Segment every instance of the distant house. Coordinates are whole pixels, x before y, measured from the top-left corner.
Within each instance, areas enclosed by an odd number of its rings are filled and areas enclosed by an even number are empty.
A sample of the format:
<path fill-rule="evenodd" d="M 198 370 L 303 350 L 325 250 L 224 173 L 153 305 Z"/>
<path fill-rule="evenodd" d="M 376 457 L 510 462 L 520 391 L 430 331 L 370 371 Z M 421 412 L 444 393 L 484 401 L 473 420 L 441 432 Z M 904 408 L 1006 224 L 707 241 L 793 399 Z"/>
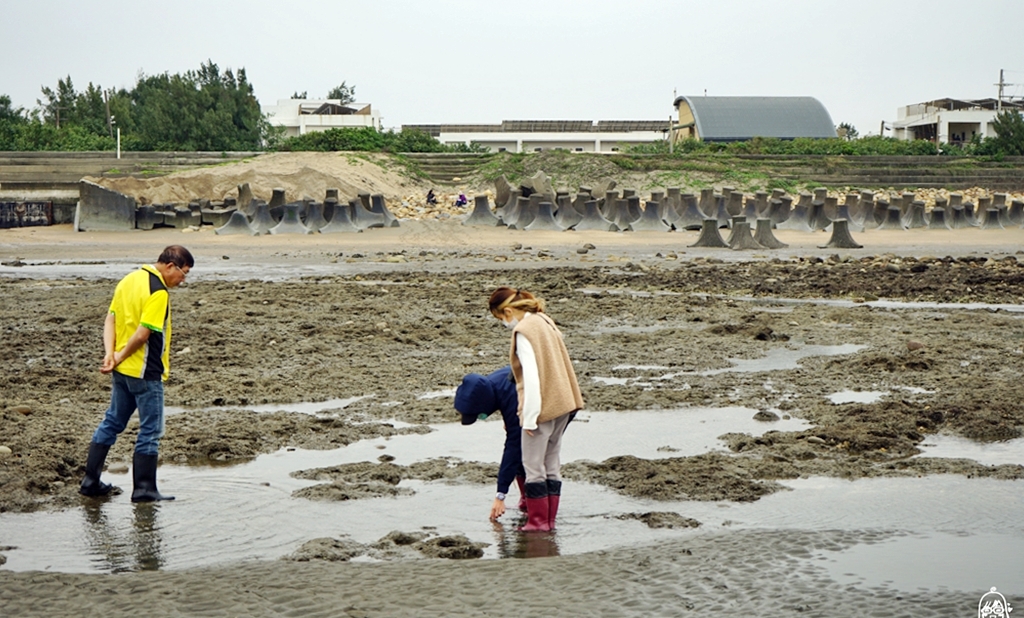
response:
<path fill-rule="evenodd" d="M 970 141 L 975 138 L 995 137 L 996 133 L 992 123 L 1000 108 L 1007 109 L 1024 110 L 1024 102 L 992 99 L 965 100 L 961 99 L 946 98 L 902 107 L 897 110 L 897 120 L 892 123 L 894 137 L 905 140 L 924 139 L 938 144 L 947 143 L 959 144 Z"/>
<path fill-rule="evenodd" d="M 378 113 L 373 112 L 370 104 L 341 104 L 340 100 L 280 99 L 276 106 L 268 106 L 262 110 L 266 114 L 271 125 L 284 127 L 286 137 L 292 137 L 315 131 L 323 131 L 335 128 L 353 128 L 370 127 L 381 130 L 381 118 Z"/>
<path fill-rule="evenodd" d="M 613 152 L 635 145 L 662 141 L 666 139 L 670 123 L 666 120 L 599 121 L 581 120 L 506 120 L 499 124 L 435 124 L 403 125 L 402 129 L 416 129 L 429 134 L 446 145 L 477 143 L 490 151 L 529 152 L 559 149 L 577 152 Z"/>
<path fill-rule="evenodd" d="M 830 115 L 824 106 L 814 97 L 680 96 L 673 101 L 678 113 L 678 123 L 672 127 L 673 141 L 695 139 L 708 142 L 744 141 L 757 137 L 786 139 L 805 138 L 835 138 L 837 134 Z"/>

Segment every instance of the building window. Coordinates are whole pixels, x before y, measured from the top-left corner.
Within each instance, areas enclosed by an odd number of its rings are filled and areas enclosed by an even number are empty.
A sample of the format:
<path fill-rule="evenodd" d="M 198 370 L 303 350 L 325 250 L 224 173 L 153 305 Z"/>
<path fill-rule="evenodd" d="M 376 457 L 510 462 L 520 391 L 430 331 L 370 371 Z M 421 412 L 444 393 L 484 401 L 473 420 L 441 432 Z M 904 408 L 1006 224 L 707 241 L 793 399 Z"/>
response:
<path fill-rule="evenodd" d="M 613 152 L 618 152 L 619 150 L 619 148 L 617 147 L 612 147 L 611 150 Z"/>
<path fill-rule="evenodd" d="M 576 147 L 575 150 L 575 152 L 583 152 L 583 148 L 581 147 Z"/>
<path fill-rule="evenodd" d="M 542 152 L 543 149 L 539 147 L 535 147 L 537 148 L 534 148 L 534 152 Z"/>
<path fill-rule="evenodd" d="M 504 147 L 499 147 L 498 150 L 498 152 L 505 152 L 508 150 Z"/>

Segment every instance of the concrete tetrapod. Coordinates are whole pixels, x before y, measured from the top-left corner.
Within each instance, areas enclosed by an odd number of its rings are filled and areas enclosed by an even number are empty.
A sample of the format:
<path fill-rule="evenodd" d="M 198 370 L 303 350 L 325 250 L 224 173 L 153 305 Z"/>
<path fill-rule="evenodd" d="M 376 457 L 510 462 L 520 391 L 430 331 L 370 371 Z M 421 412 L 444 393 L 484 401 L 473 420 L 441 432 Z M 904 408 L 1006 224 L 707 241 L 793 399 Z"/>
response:
<path fill-rule="evenodd" d="M 640 204 L 640 197 L 636 195 L 632 195 L 627 197 L 626 196 L 627 205 L 627 209 L 631 223 L 641 220 L 642 215 L 642 210 Z"/>
<path fill-rule="evenodd" d="M 787 195 L 784 195 L 769 202 L 769 213 L 768 217 L 776 227 L 789 219 L 792 214 L 792 206 L 793 198 Z"/>
<path fill-rule="evenodd" d="M 619 195 L 618 191 L 609 190 L 605 192 L 605 196 L 600 204 L 600 209 L 603 216 L 608 219 L 611 220 L 616 207 L 616 203 L 619 199 Z"/>
<path fill-rule="evenodd" d="M 831 221 L 826 212 L 826 202 L 822 201 L 814 200 L 811 205 L 810 212 L 808 218 L 808 223 L 813 231 L 819 231 L 827 229 Z M 836 198 L 828 198 L 833 200 Z"/>
<path fill-rule="evenodd" d="M 738 224 L 739 223 L 748 221 L 744 215 L 738 215 L 732 217 L 730 221 L 729 227 L 730 231 L 729 235 L 726 239 L 726 243 L 731 246 L 733 242 L 735 235 L 735 231 Z"/>
<path fill-rule="evenodd" d="M 529 201 L 528 197 L 523 197 L 517 190 L 514 202 L 510 202 L 505 208 L 501 216 L 502 220 L 510 229 L 514 229 L 522 212 L 527 209 Z"/>
<path fill-rule="evenodd" d="M 950 207 L 951 216 L 949 222 L 949 227 L 952 229 L 962 229 L 971 227 L 971 225 L 967 218 L 966 210 L 963 205 L 950 206 Z"/>
<path fill-rule="evenodd" d="M 860 208 L 860 195 L 856 193 L 847 193 L 843 205 L 848 216 L 847 217 L 851 224 L 855 224 L 859 226 L 863 226 L 863 217 Z"/>
<path fill-rule="evenodd" d="M 494 214 L 500 218 L 506 225 L 508 222 L 505 217 L 505 213 L 516 211 L 516 204 L 519 197 L 521 197 L 521 189 L 515 188 L 510 191 L 510 194 L 508 200 L 504 205 L 496 208 Z"/>
<path fill-rule="evenodd" d="M 227 223 L 222 226 L 215 229 L 215 234 L 220 235 L 244 235 L 253 236 L 258 235 L 258 232 L 252 228 L 247 217 L 243 212 L 236 210 L 232 214 Z"/>
<path fill-rule="evenodd" d="M 631 222 L 632 224 L 632 214 L 629 212 L 628 199 L 620 199 L 616 201 L 614 208 L 611 212 L 611 219 L 619 232 L 632 231 Z"/>
<path fill-rule="evenodd" d="M 323 205 L 319 202 L 314 201 L 307 204 L 307 212 L 305 220 L 305 225 L 314 231 L 318 231 L 327 225 L 328 223 L 323 213 Z"/>
<path fill-rule="evenodd" d="M 862 232 L 865 231 L 863 226 L 852 221 L 846 203 L 838 206 L 834 216 L 831 217 L 832 221 L 843 219 L 847 220 L 850 231 Z"/>
<path fill-rule="evenodd" d="M 755 194 L 755 206 L 756 216 L 754 219 L 767 216 L 769 201 L 769 193 L 765 191 L 757 191 Z"/>
<path fill-rule="evenodd" d="M 714 191 L 712 188 L 701 189 L 698 207 L 704 218 L 714 218 L 717 216 L 716 203 Z"/>
<path fill-rule="evenodd" d="M 399 221 L 389 210 L 386 205 L 385 199 L 382 194 L 375 194 L 371 195 L 371 212 L 384 216 L 384 227 L 399 227 Z"/>
<path fill-rule="evenodd" d="M 365 207 L 361 199 L 355 199 L 350 201 L 350 212 L 352 217 L 352 221 L 359 229 L 378 228 L 383 228 L 385 225 L 385 216 L 372 212 Z M 369 198 L 369 193 L 366 197 Z"/>
<path fill-rule="evenodd" d="M 334 209 L 330 222 L 324 227 L 320 229 L 320 234 L 337 233 L 358 233 L 363 231 L 354 224 L 351 217 L 352 208 L 350 204 L 337 204 Z"/>
<path fill-rule="evenodd" d="M 878 230 L 903 230 L 904 228 L 902 221 L 900 206 L 890 206 L 887 211 L 887 218 L 879 225 Z"/>
<path fill-rule="evenodd" d="M 135 213 L 135 228 L 142 230 L 152 230 L 156 225 L 164 223 L 164 217 L 157 214 L 155 205 L 150 204 L 137 206 Z"/>
<path fill-rule="evenodd" d="M 1008 207 L 1004 204 L 997 207 L 999 220 L 1004 228 L 1012 225 L 1012 222 L 1010 220 Z"/>
<path fill-rule="evenodd" d="M 964 215 L 966 220 L 970 226 L 975 227 L 979 226 L 980 224 L 975 215 L 975 205 L 971 202 L 965 202 L 963 205 Z"/>
<path fill-rule="evenodd" d="M 847 220 L 840 219 L 833 222 L 832 236 L 829 242 L 825 245 L 818 248 L 838 248 L 857 249 L 864 247 L 857 243 L 852 237 L 850 233 Z M 893 209 L 898 212 L 898 208 Z"/>
<path fill-rule="evenodd" d="M 788 244 L 782 242 L 775 237 L 772 231 L 772 221 L 768 218 L 758 218 L 756 221 L 756 230 L 754 236 L 755 241 L 767 249 L 778 249 L 788 247 Z"/>
<path fill-rule="evenodd" d="M 268 234 L 270 229 L 277 224 L 270 215 L 268 204 L 258 199 L 255 203 L 255 213 L 250 223 L 253 229 L 259 234 Z"/>
<path fill-rule="evenodd" d="M 738 191 L 730 191 L 727 195 L 728 200 L 725 207 L 729 217 L 741 216 L 743 213 L 743 193 Z"/>
<path fill-rule="evenodd" d="M 715 207 L 714 211 L 716 214 L 714 215 L 720 228 L 728 228 L 730 223 L 731 216 L 728 211 L 727 206 L 727 196 L 723 194 L 717 194 L 714 196 L 715 200 Z"/>
<path fill-rule="evenodd" d="M 574 229 L 577 231 L 588 231 L 592 230 L 607 231 L 615 231 L 616 228 L 614 224 L 603 217 L 599 208 L 599 203 L 596 199 L 585 202 L 585 211 L 583 217 L 580 222 L 575 225 Z"/>
<path fill-rule="evenodd" d="M 758 216 L 758 206 L 756 198 L 746 197 L 744 202 L 744 206 L 741 214 L 749 220 L 756 220 Z"/>
<path fill-rule="evenodd" d="M 1008 211 L 1008 217 L 1011 224 L 1016 225 L 1024 224 L 1024 201 L 1018 200 L 1013 200 Z"/>
<path fill-rule="evenodd" d="M 660 217 L 661 207 L 659 203 L 654 201 L 648 201 L 645 206 L 640 219 L 632 223 L 632 231 L 647 231 L 666 232 L 671 231 L 671 227 Z"/>
<path fill-rule="evenodd" d="M 865 225 L 869 225 L 872 218 L 876 226 L 878 226 L 885 222 L 888 216 L 888 210 L 890 206 L 889 202 L 884 199 L 875 200 L 872 211 L 871 219 L 866 218 Z"/>
<path fill-rule="evenodd" d="M 944 207 L 938 205 L 938 202 L 931 212 L 928 225 L 928 229 L 941 229 L 948 230 L 952 228 L 947 223 L 945 215 L 946 211 Z"/>
<path fill-rule="evenodd" d="M 678 218 L 672 223 L 676 229 L 697 230 L 702 228 L 705 217 L 698 207 L 696 196 L 688 193 L 680 196 L 682 206 Z"/>
<path fill-rule="evenodd" d="M 242 183 L 237 186 L 238 193 L 237 204 L 238 209 L 248 216 L 253 216 L 255 213 L 255 206 L 253 203 L 253 195 L 249 183 Z"/>
<path fill-rule="evenodd" d="M 517 200 L 519 206 L 518 215 L 515 222 L 508 225 L 509 229 L 525 229 L 536 217 L 539 210 L 539 202 L 540 196 L 537 194 L 533 194 L 529 197 L 522 197 Z"/>
<path fill-rule="evenodd" d="M 299 215 L 299 204 L 286 204 L 283 208 L 283 215 L 281 221 L 274 227 L 269 230 L 269 234 L 310 234 L 314 232 L 301 222 Z"/>
<path fill-rule="evenodd" d="M 502 225 L 502 220 L 491 212 L 488 197 L 485 193 L 484 195 L 476 195 L 474 198 L 474 207 L 471 213 L 463 219 L 462 225 L 467 226 L 494 227 Z"/>
<path fill-rule="evenodd" d="M 792 230 L 808 232 L 814 231 L 810 224 L 810 209 L 812 196 L 806 192 L 802 192 L 799 197 L 799 200 L 786 220 L 776 225 L 778 229 Z"/>
<path fill-rule="evenodd" d="M 925 202 L 920 200 L 916 200 L 911 203 L 907 216 L 904 219 L 904 224 L 907 229 L 915 229 L 927 227 L 927 222 L 925 219 Z"/>
<path fill-rule="evenodd" d="M 268 208 L 269 213 L 275 222 L 280 221 L 284 214 L 284 209 L 283 207 L 286 202 L 285 188 L 274 188 L 272 191 L 272 196 Z"/>
<path fill-rule="evenodd" d="M 1005 229 L 1000 220 L 998 209 L 990 207 L 984 213 L 984 218 L 981 224 L 981 229 Z"/>
<path fill-rule="evenodd" d="M 559 225 L 555 219 L 553 212 L 553 204 L 548 201 L 543 201 L 538 204 L 538 210 L 537 214 L 531 222 L 523 229 L 526 231 L 562 231 L 565 229 Z"/>
<path fill-rule="evenodd" d="M 975 224 L 983 227 L 987 222 L 988 210 L 994 207 L 992 205 L 993 200 L 991 196 L 986 196 L 984 197 L 979 197 L 977 206 L 974 212 L 974 216 Z"/>
<path fill-rule="evenodd" d="M 728 243 L 730 248 L 735 251 L 738 250 L 756 250 L 765 248 L 753 238 L 749 224 L 745 217 L 740 220 L 734 220 L 731 242 Z"/>
<path fill-rule="evenodd" d="M 719 229 L 717 219 L 705 219 L 698 240 L 693 244 L 688 247 L 728 248 L 729 246 L 722 238 Z"/>
<path fill-rule="evenodd" d="M 555 216 L 555 220 L 562 229 L 570 229 L 582 220 L 583 216 L 576 208 L 573 204 L 572 200 L 567 195 L 558 198 L 558 207 Z"/>

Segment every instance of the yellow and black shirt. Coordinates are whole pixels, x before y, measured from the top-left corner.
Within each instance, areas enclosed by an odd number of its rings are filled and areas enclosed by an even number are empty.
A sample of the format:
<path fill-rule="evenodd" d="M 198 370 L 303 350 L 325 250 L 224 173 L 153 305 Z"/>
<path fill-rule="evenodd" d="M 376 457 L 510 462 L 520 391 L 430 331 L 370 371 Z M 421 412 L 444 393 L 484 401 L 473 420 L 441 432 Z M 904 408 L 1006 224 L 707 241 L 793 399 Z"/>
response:
<path fill-rule="evenodd" d="M 109 310 L 115 316 L 116 332 L 115 351 L 122 350 L 140 325 L 152 330 L 146 343 L 131 356 L 120 363 L 115 370 L 127 376 L 149 380 L 161 379 L 166 381 L 169 374 L 169 354 L 171 334 L 171 317 L 168 290 L 159 271 L 151 265 L 144 265 L 138 270 L 124 277 L 117 285 Z"/>

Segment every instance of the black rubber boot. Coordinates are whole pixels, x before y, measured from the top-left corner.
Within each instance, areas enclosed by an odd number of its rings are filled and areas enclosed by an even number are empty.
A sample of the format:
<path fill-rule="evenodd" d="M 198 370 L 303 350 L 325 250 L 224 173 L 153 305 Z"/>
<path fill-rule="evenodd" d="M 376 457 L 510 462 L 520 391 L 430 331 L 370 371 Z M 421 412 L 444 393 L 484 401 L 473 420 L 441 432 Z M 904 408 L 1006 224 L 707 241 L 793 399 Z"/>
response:
<path fill-rule="evenodd" d="M 555 522 L 559 508 L 562 483 L 560 480 L 551 479 L 547 479 L 546 483 L 548 494 L 548 525 L 551 530 L 555 530 Z"/>
<path fill-rule="evenodd" d="M 156 475 L 158 455 L 145 455 L 135 452 L 133 459 L 133 482 L 134 486 L 131 498 L 131 502 L 146 502 L 166 500 L 174 500 L 174 496 L 164 496 L 157 491 Z"/>
<path fill-rule="evenodd" d="M 107 496 L 117 487 L 101 482 L 100 478 L 108 452 L 111 446 L 91 442 L 87 458 L 85 475 L 81 483 L 79 493 L 84 496 L 95 497 Z"/>

